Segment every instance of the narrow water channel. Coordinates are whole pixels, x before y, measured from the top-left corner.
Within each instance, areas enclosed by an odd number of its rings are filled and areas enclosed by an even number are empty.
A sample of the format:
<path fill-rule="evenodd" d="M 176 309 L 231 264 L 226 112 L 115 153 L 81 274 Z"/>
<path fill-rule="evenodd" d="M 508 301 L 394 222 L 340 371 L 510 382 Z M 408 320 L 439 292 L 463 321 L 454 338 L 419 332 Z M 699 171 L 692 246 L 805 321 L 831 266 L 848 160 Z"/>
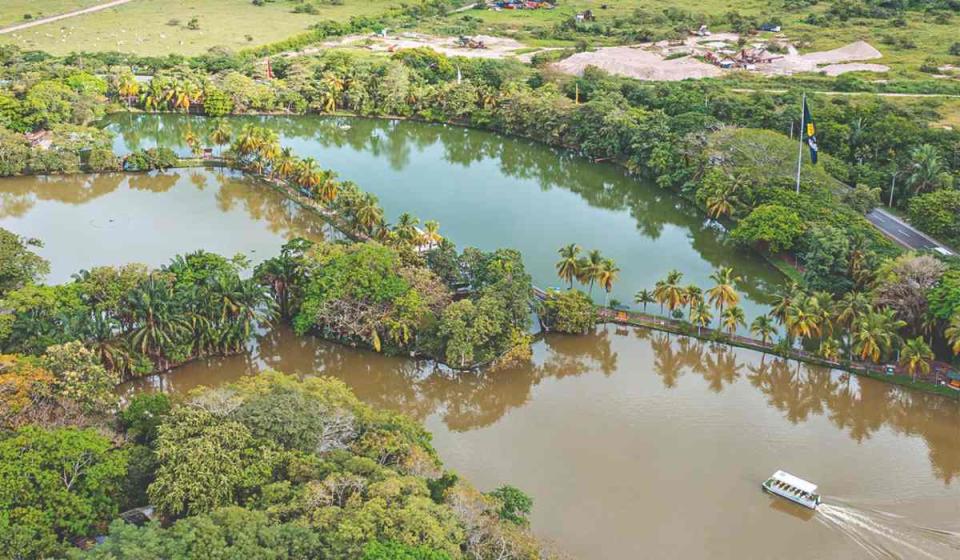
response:
<path fill-rule="evenodd" d="M 500 371 L 451 376 L 433 366 L 292 335 L 282 327 L 260 334 L 247 355 L 190 364 L 166 375 L 139 380 L 122 388 L 123 392 L 160 389 L 180 394 L 200 385 L 213 386 L 270 368 L 303 375 L 330 375 L 344 380 L 364 401 L 408 413 L 425 422 L 445 463 L 486 490 L 505 483 L 517 485 L 535 497 L 534 529 L 576 558 L 960 558 L 960 407 L 957 400 L 913 392 L 838 372 L 802 366 L 755 353 L 639 329 L 607 327 L 588 337 L 549 336 L 535 345 L 533 363 Z M 572 241 L 616 258 L 623 272 L 614 296 L 625 300 L 675 267 L 702 287 L 715 266 L 733 266 L 741 276 L 748 314 L 759 312 L 781 277 L 757 256 L 728 247 L 717 228 L 681 199 L 629 178 L 612 166 L 596 166 L 530 143 L 440 126 L 351 120 L 347 131 L 332 120 L 268 119 L 300 155 L 309 155 L 379 195 L 391 219 L 405 209 L 441 221 L 442 231 L 460 246 L 518 247 L 538 284 L 552 286 L 556 248 Z M 0 179 L 0 227 L 45 240 L 42 254 L 52 261 L 50 281 L 61 282 L 81 268 L 136 261 L 159 265 L 177 253 L 203 248 L 224 254 L 245 253 L 253 262 L 274 254 L 284 239 L 297 235 L 318 238 L 334 235 L 322 222 L 251 180 L 211 171 L 185 170 L 159 174 Z M 187 121 L 177 117 L 123 117 L 110 127 L 122 131 L 117 146 L 178 145 Z M 781 467 L 821 485 L 826 507 L 817 514 L 763 494 L 758 484 Z"/>

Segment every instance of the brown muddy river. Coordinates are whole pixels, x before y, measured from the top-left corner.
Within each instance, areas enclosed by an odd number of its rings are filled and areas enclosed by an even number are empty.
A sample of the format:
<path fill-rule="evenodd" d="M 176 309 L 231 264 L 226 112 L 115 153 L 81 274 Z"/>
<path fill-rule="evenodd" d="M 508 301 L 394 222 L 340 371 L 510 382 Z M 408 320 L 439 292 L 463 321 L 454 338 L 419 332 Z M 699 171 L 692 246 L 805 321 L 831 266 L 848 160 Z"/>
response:
<path fill-rule="evenodd" d="M 486 490 L 509 482 L 535 497 L 534 530 L 577 559 L 663 558 L 960 558 L 960 404 L 957 400 L 906 391 L 879 382 L 660 333 L 607 327 L 588 337 L 550 336 L 535 344 L 533 363 L 487 374 L 450 376 L 432 366 L 292 335 L 280 327 L 251 342 L 251 354 L 199 363 L 125 386 L 124 391 L 164 389 L 179 394 L 199 385 L 215 385 L 269 368 L 305 375 L 330 375 L 344 380 L 364 401 L 406 412 L 425 422 L 445 463 Z M 447 214 L 440 224 L 461 245 L 476 244 L 485 231 L 518 242 L 538 283 L 548 283 L 556 248 L 568 239 L 491 230 L 479 216 L 462 224 L 453 213 L 453 199 L 475 195 L 486 183 L 447 180 L 479 172 L 500 190 L 513 194 L 507 203 L 527 211 L 572 216 L 563 226 L 582 240 L 593 234 L 599 247 L 607 236 L 623 270 L 622 294 L 651 285 L 674 265 L 698 281 L 717 265 L 731 263 L 743 272 L 747 311 L 759 310 L 778 277 L 753 257 L 729 250 L 715 231 L 682 202 L 661 191 L 629 187 L 628 179 L 570 159 L 549 185 L 498 169 L 496 159 L 516 147 L 546 162 L 552 155 L 533 145 L 501 139 L 479 162 L 465 166 L 441 155 L 444 146 L 472 132 L 423 133 L 406 144 L 410 162 L 430 161 L 431 172 L 395 164 L 395 153 L 372 150 L 366 143 L 337 145 L 324 161 L 345 177 L 381 171 L 380 190 L 402 183 L 421 218 L 432 218 L 431 203 Z M 284 239 L 297 234 L 320 238 L 333 232 L 274 193 L 246 180 L 210 172 L 180 171 L 158 175 L 117 175 L 0 179 L 0 227 L 46 240 L 42 253 L 53 262 L 49 281 L 61 282 L 83 267 L 137 261 L 160 265 L 177 253 L 203 248 L 229 255 L 240 252 L 255 261 L 274 254 Z M 820 484 L 825 504 L 815 513 L 763 494 L 759 483 L 779 468 Z M 365 135 L 413 134 L 402 129 L 354 127 Z M 429 197 L 422 189 L 461 188 L 464 192 Z M 402 194 L 381 192 L 389 209 L 398 205 Z M 583 188 L 565 190 L 564 185 L 573 177 L 585 176 Z M 317 130 L 287 132 L 304 143 Z"/>

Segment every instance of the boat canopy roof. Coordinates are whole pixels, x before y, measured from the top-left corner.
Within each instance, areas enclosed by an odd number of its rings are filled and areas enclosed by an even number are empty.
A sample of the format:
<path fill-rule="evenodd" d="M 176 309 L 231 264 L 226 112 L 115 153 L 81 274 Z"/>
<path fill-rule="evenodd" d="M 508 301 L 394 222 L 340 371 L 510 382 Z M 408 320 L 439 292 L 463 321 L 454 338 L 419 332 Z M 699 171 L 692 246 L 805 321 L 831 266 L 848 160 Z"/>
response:
<path fill-rule="evenodd" d="M 802 491 L 812 494 L 816 493 L 817 485 L 783 471 L 779 470 L 773 474 L 771 478 L 782 482 Z"/>

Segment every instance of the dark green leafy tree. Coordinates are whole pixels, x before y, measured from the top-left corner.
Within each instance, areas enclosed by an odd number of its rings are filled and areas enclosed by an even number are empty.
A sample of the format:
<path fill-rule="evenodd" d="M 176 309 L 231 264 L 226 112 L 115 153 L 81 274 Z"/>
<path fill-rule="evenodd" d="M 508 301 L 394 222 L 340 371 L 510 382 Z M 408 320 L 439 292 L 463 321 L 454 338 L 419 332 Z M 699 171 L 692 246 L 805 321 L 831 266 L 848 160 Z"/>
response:
<path fill-rule="evenodd" d="M 65 428 L 49 430 L 27 425 L 0 441 L 0 549 L 11 558 L 40 558 L 54 556 L 62 552 L 71 539 L 92 536 L 116 515 L 121 482 L 126 472 L 127 453 L 114 448 L 112 442 L 92 429 Z"/>

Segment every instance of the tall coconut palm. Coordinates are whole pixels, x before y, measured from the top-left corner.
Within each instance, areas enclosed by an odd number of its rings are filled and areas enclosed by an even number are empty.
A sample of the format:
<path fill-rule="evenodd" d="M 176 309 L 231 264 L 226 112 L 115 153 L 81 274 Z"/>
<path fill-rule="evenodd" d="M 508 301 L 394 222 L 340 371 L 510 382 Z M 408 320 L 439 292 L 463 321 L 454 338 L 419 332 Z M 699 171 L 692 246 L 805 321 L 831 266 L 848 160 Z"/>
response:
<path fill-rule="evenodd" d="M 722 323 L 725 330 L 731 335 L 735 333 L 738 326 L 746 326 L 745 314 L 742 308 L 736 305 L 729 307 L 721 313 Z"/>
<path fill-rule="evenodd" d="M 911 375 L 915 382 L 918 371 L 925 375 L 929 373 L 931 368 L 931 362 L 934 358 L 934 354 L 928 344 L 924 341 L 922 337 L 918 337 L 907 340 L 903 346 L 900 358 L 900 364 L 904 366 Z"/>
<path fill-rule="evenodd" d="M 702 289 L 698 286 L 693 284 L 689 284 L 684 288 L 683 303 L 688 306 L 688 308 L 691 312 L 695 306 L 704 301 Z"/>
<path fill-rule="evenodd" d="M 592 297 L 592 288 L 597 279 L 601 269 L 604 258 L 599 250 L 591 250 L 584 258 L 578 259 L 577 274 L 578 281 L 589 286 L 589 292 Z"/>
<path fill-rule="evenodd" d="M 439 222 L 434 220 L 429 220 L 424 223 L 424 230 L 422 236 L 423 245 L 429 248 L 437 247 L 443 239 L 443 237 L 439 232 Z"/>
<path fill-rule="evenodd" d="M 192 129 L 188 127 L 184 134 L 184 141 L 190 149 L 192 154 L 196 157 L 200 155 L 202 148 L 199 138 L 196 134 Z"/>
<path fill-rule="evenodd" d="M 686 296 L 686 289 L 680 286 L 683 274 L 675 269 L 668 272 L 666 279 L 660 287 L 661 291 L 661 296 L 672 314 L 674 310 L 680 307 L 684 304 Z"/>
<path fill-rule="evenodd" d="M 338 99 L 344 88 L 344 81 L 332 71 L 326 71 L 321 77 L 320 83 L 321 105 L 324 112 L 331 113 L 336 111 Z"/>
<path fill-rule="evenodd" d="M 734 276 L 732 267 L 720 267 L 709 277 L 714 281 L 715 285 L 707 291 L 708 301 L 717 308 L 722 317 L 724 307 L 736 306 L 740 302 L 740 297 L 735 288 L 735 283 L 741 280 L 741 278 Z"/>
<path fill-rule="evenodd" d="M 839 344 L 835 338 L 830 337 L 823 340 L 820 344 L 818 351 L 820 356 L 827 360 L 836 361 L 840 356 L 840 348 Z"/>
<path fill-rule="evenodd" d="M 854 327 L 854 349 L 862 360 L 869 359 L 877 364 L 884 355 L 895 347 L 899 339 L 897 332 L 907 323 L 896 318 L 893 309 L 885 309 L 876 311 L 872 311 L 861 317 Z"/>
<path fill-rule="evenodd" d="M 316 187 L 320 184 L 323 179 L 323 173 L 314 159 L 308 157 L 300 161 L 295 174 L 296 181 L 302 188 L 311 193 L 315 192 Z"/>
<path fill-rule="evenodd" d="M 598 283 L 605 292 L 604 299 L 604 305 L 606 306 L 608 296 L 619 277 L 620 270 L 612 259 L 606 258 L 602 260 L 597 272 L 596 278 Z"/>
<path fill-rule="evenodd" d="M 943 160 L 938 149 L 930 144 L 924 144 L 913 149 L 910 154 L 912 162 L 911 170 L 906 180 L 906 185 L 916 194 L 929 191 L 938 187 L 948 177 Z"/>
<path fill-rule="evenodd" d="M 710 324 L 713 318 L 711 308 L 706 303 L 701 301 L 701 302 L 691 309 L 690 315 L 690 319 L 693 324 L 697 326 L 698 336 L 702 335 L 702 328 Z"/>
<path fill-rule="evenodd" d="M 384 221 L 384 215 L 382 207 L 379 204 L 376 196 L 371 193 L 364 193 L 359 198 L 354 210 L 355 219 L 357 224 L 361 230 L 368 234 L 372 234 L 377 227 L 383 225 Z"/>
<path fill-rule="evenodd" d="M 750 323 L 750 332 L 759 338 L 764 345 L 768 344 L 777 331 L 772 318 L 768 315 L 759 315 Z"/>
<path fill-rule="evenodd" d="M 571 243 L 558 250 L 561 259 L 556 263 L 555 268 L 560 279 L 569 283 L 569 289 L 572 289 L 573 280 L 578 277 L 578 260 L 581 249 L 577 244 Z"/>
<path fill-rule="evenodd" d="M 329 171 L 324 171 L 320 182 L 315 189 L 320 200 L 328 204 L 335 200 L 339 191 L 339 185 L 336 179 L 336 173 Z"/>
<path fill-rule="evenodd" d="M 647 304 L 656 302 L 656 300 L 652 292 L 646 289 L 642 289 L 637 291 L 634 297 L 634 302 L 638 304 L 642 305 L 643 312 L 646 313 Z"/>
<path fill-rule="evenodd" d="M 130 108 L 131 100 L 137 97 L 141 89 L 139 82 L 136 81 L 135 77 L 132 73 L 126 72 L 119 76 L 117 86 L 117 93 L 125 101 L 128 111 Z"/>
<path fill-rule="evenodd" d="M 784 325 L 786 320 L 787 311 L 794 301 L 800 294 L 798 286 L 794 283 L 787 288 L 781 291 L 776 296 L 770 314 L 779 324 Z"/>
<path fill-rule="evenodd" d="M 805 340 L 821 335 L 822 331 L 822 314 L 817 298 L 810 296 L 805 296 L 794 299 L 787 311 L 785 324 L 790 335 Z"/>
<path fill-rule="evenodd" d="M 956 312 L 950 317 L 949 326 L 945 329 L 944 334 L 954 354 L 960 354 L 960 312 Z"/>
<path fill-rule="evenodd" d="M 419 236 L 417 229 L 417 225 L 419 224 L 419 220 L 410 214 L 405 212 L 399 216 L 394 231 L 399 239 L 409 243 L 414 243 Z"/>
<path fill-rule="evenodd" d="M 286 180 L 293 176 L 296 171 L 298 162 L 295 156 L 294 156 L 291 148 L 287 147 L 282 149 L 273 167 L 273 172 L 275 176 L 281 179 Z"/>
<path fill-rule="evenodd" d="M 222 147 L 230 143 L 232 136 L 232 130 L 228 122 L 223 119 L 218 119 L 216 122 L 214 127 L 210 134 L 210 141 L 218 147 L 218 156 L 222 156 Z"/>
<path fill-rule="evenodd" d="M 706 198 L 705 202 L 709 216 L 716 219 L 722 216 L 727 216 L 733 214 L 735 201 L 735 192 L 733 188 L 729 187 L 725 187 L 711 194 Z"/>

